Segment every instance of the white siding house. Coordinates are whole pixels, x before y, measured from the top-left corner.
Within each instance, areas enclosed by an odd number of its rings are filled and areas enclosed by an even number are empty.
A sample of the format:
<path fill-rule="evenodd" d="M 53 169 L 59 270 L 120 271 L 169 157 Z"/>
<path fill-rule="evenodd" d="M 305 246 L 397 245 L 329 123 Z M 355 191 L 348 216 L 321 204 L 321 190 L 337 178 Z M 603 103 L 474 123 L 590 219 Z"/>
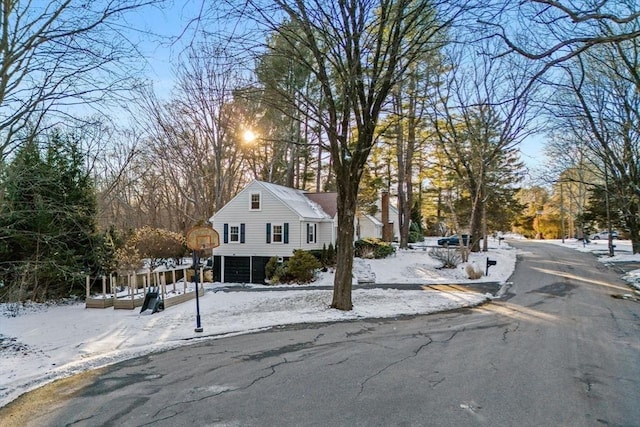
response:
<path fill-rule="evenodd" d="M 335 214 L 331 215 L 318 203 L 313 200 L 314 195 L 303 191 L 255 180 L 242 190 L 228 203 L 210 218 L 213 227 L 220 234 L 220 246 L 214 250 L 214 280 L 223 282 L 264 283 L 264 266 L 270 258 L 276 256 L 285 259 L 293 255 L 295 249 L 313 250 L 322 249 L 324 245 L 335 244 L 336 237 Z M 335 207 L 335 193 L 324 193 L 315 197 L 331 211 L 331 196 Z"/>
<path fill-rule="evenodd" d="M 293 255 L 294 249 L 321 250 L 324 246 L 335 245 L 337 233 L 337 194 L 329 192 L 321 193 L 311 193 L 261 181 L 255 180 L 249 184 L 221 209 L 210 218 L 211 225 L 220 234 L 220 246 L 213 250 L 214 262 L 213 281 L 240 283 L 265 283 L 265 266 L 271 257 L 279 257 L 285 260 Z M 382 237 L 382 226 L 380 210 L 375 216 L 361 215 L 356 218 L 354 238 Z M 389 205 L 389 222 L 394 222 L 394 236 L 400 236 L 397 224 L 397 210 Z"/>
<path fill-rule="evenodd" d="M 378 209 L 375 215 L 371 215 L 362 213 L 358 214 L 356 221 L 356 228 L 355 239 L 362 239 L 371 237 L 381 239 L 383 236 L 383 228 L 381 208 L 378 205 Z M 392 223 L 393 231 L 393 239 L 394 241 L 398 240 L 400 236 L 399 223 L 399 212 L 394 206 L 389 204 L 389 223 Z"/>
<path fill-rule="evenodd" d="M 375 217 L 370 215 L 361 213 L 357 216 L 355 225 L 356 231 L 354 237 L 355 240 L 367 238 L 371 237 L 374 238 L 382 238 L 382 230 L 383 226 L 381 221 Z"/>

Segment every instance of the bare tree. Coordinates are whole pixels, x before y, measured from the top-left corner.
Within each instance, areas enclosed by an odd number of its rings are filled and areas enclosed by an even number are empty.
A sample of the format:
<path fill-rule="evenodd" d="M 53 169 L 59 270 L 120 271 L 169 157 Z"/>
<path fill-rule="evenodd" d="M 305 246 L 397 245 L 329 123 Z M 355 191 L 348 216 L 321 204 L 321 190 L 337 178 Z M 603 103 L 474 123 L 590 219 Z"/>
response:
<path fill-rule="evenodd" d="M 138 83 L 132 78 L 140 61 L 136 47 L 125 34 L 125 17 L 141 8 L 162 4 L 163 0 L 106 0 L 92 1 L 62 0 L 42 1 L 20 0 L 1 0 L 0 5 L 0 159 L 4 159 L 16 146 L 18 137 L 26 132 L 38 131 L 41 127 L 45 116 L 57 116 L 69 117 L 74 106 L 81 104 L 85 106 L 112 99 Z"/>
<path fill-rule="evenodd" d="M 589 0 L 578 2 L 568 2 L 557 0 L 496 0 L 486 5 L 479 20 L 505 42 L 507 49 L 506 53 L 515 53 L 534 61 L 538 62 L 541 66 L 530 84 L 545 74 L 551 69 L 597 46 L 632 40 L 640 37 L 640 4 L 635 0 Z"/>
<path fill-rule="evenodd" d="M 383 107 L 394 85 L 401 79 L 409 65 L 431 48 L 437 34 L 449 26 L 462 10 L 449 2 L 447 8 L 438 9 L 441 3 L 432 1 L 412 0 L 365 0 L 354 2 L 276 0 L 268 3 L 257 1 L 243 2 L 242 12 L 256 18 L 272 32 L 279 31 L 286 42 L 291 58 L 312 73 L 320 86 L 323 102 L 312 111 L 316 122 L 321 125 L 328 140 L 327 149 L 331 154 L 338 192 L 338 224 L 337 255 L 338 263 L 335 276 L 332 307 L 344 310 L 352 309 L 351 290 L 352 276 L 354 223 L 359 182 L 376 136 L 376 127 Z M 298 32 L 280 31 L 282 14 L 300 30 Z"/>
<path fill-rule="evenodd" d="M 147 89 L 140 97 L 140 109 L 137 124 L 144 133 L 146 140 L 136 159 L 141 174 L 134 186 L 144 185 L 145 198 L 140 198 L 136 204 L 144 209 L 148 225 L 184 232 L 195 223 L 208 219 L 216 211 L 226 204 L 245 182 L 242 173 L 242 161 L 246 153 L 242 148 L 241 125 L 245 116 L 244 103 L 234 100 L 234 92 L 244 84 L 233 61 L 222 48 L 203 37 L 196 45 L 184 52 L 185 60 L 177 69 L 177 81 L 172 100 L 161 101 L 153 91 Z"/>
<path fill-rule="evenodd" d="M 452 50 L 451 65 L 448 81 L 439 88 L 440 103 L 433 108 L 432 117 L 439 151 L 444 154 L 444 167 L 453 172 L 469 196 L 471 201 L 468 230 L 475 238 L 471 246 L 473 251 L 478 251 L 480 238 L 484 238 L 483 250 L 487 250 L 486 207 L 490 199 L 496 195 L 498 188 L 517 180 L 517 175 L 522 166 L 517 160 L 515 151 L 522 140 L 535 131 L 531 101 L 532 91 L 520 92 L 530 77 L 527 67 L 510 58 L 488 53 L 496 49 L 496 44 L 488 44 L 479 49 L 475 44 Z"/>
<path fill-rule="evenodd" d="M 600 46 L 576 58 L 564 67 L 567 78 L 563 85 L 558 86 L 559 95 L 555 111 L 556 123 L 563 126 L 564 132 L 573 136 L 574 140 L 580 141 L 581 148 L 586 154 L 592 180 L 587 183 L 596 189 L 600 188 L 608 196 L 616 200 L 631 238 L 634 253 L 640 253 L 640 228 L 638 199 L 640 200 L 640 131 L 640 97 L 637 84 L 637 76 L 640 65 L 639 44 L 640 38 Z"/>
<path fill-rule="evenodd" d="M 404 80 L 398 83 L 394 89 L 394 95 L 392 102 L 393 114 L 389 116 L 397 121 L 391 129 L 395 130 L 395 155 L 397 162 L 397 182 L 398 220 L 400 234 L 399 239 L 401 248 L 408 248 L 414 189 L 415 167 L 418 162 L 415 157 L 419 153 L 425 150 L 426 141 L 432 132 L 427 117 L 428 106 L 432 105 L 437 102 L 436 92 L 435 88 L 439 85 L 444 69 L 441 55 L 438 48 L 434 43 L 433 49 L 426 53 L 424 57 L 409 66 Z"/>

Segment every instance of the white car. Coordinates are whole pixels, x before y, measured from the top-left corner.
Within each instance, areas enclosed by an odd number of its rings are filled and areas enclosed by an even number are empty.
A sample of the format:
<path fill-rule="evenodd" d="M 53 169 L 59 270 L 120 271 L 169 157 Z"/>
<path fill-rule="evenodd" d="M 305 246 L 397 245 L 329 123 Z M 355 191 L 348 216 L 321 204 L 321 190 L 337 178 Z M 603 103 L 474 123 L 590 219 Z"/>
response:
<path fill-rule="evenodd" d="M 609 232 L 607 231 L 601 231 L 603 232 L 596 233 L 591 235 L 590 238 L 592 240 L 600 240 L 598 239 L 608 240 L 609 238 Z M 611 231 L 611 238 L 613 239 L 617 239 L 618 235 L 617 231 Z"/>

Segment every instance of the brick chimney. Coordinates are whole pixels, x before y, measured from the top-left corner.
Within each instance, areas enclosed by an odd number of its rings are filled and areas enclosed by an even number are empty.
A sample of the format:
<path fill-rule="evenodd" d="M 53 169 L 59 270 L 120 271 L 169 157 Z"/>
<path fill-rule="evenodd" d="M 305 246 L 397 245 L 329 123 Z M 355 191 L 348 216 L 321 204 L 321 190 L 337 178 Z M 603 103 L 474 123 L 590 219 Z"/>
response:
<path fill-rule="evenodd" d="M 389 193 L 385 191 L 382 193 L 381 200 L 381 221 L 383 226 L 382 231 L 382 240 L 386 242 L 391 242 L 393 238 L 393 223 L 390 223 L 389 218 Z"/>

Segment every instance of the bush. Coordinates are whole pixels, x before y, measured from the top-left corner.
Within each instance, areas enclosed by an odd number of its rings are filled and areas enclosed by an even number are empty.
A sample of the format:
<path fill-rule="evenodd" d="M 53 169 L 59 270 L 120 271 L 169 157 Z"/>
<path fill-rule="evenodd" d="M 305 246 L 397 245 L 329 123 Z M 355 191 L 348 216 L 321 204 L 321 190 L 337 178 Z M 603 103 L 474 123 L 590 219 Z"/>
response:
<path fill-rule="evenodd" d="M 395 248 L 390 243 L 377 239 L 369 238 L 356 241 L 354 245 L 354 256 L 362 258 L 373 258 L 378 259 L 385 258 L 395 253 Z"/>
<path fill-rule="evenodd" d="M 444 248 L 432 248 L 428 253 L 431 257 L 442 262 L 443 264 L 440 268 L 456 268 L 458 264 L 462 261 L 462 257 L 459 251 L 454 249 Z"/>
<path fill-rule="evenodd" d="M 307 251 L 301 250 L 295 250 L 293 255 L 289 260 L 286 268 L 288 279 L 296 282 L 305 283 L 312 281 L 315 276 L 315 271 L 323 266 L 312 254 Z"/>
<path fill-rule="evenodd" d="M 465 268 L 465 270 L 469 279 L 474 280 L 480 279 L 483 275 L 483 273 L 482 269 L 478 266 L 474 264 L 467 264 Z"/>
<path fill-rule="evenodd" d="M 408 238 L 408 242 L 411 243 L 423 242 L 423 237 L 420 232 L 413 230 L 412 229 L 409 233 Z"/>
<path fill-rule="evenodd" d="M 275 274 L 277 269 L 280 265 L 278 261 L 278 257 L 271 257 L 265 266 L 265 275 L 267 279 L 271 280 Z"/>
<path fill-rule="evenodd" d="M 271 279 L 271 283 L 285 283 L 289 281 L 290 276 L 288 275 L 287 266 L 287 262 L 278 263 Z"/>
<path fill-rule="evenodd" d="M 312 281 L 315 276 L 315 271 L 322 267 L 322 263 L 314 255 L 308 251 L 300 250 L 295 250 L 293 256 L 285 262 L 278 262 L 278 257 L 271 257 L 265 266 L 265 274 L 267 279 L 272 283 L 284 283 L 291 282 L 306 283 Z"/>
<path fill-rule="evenodd" d="M 325 265 L 328 266 L 334 266 L 336 263 L 336 258 L 337 256 L 336 249 L 333 244 L 334 243 L 330 243 L 327 249 L 326 256 L 326 261 Z"/>

